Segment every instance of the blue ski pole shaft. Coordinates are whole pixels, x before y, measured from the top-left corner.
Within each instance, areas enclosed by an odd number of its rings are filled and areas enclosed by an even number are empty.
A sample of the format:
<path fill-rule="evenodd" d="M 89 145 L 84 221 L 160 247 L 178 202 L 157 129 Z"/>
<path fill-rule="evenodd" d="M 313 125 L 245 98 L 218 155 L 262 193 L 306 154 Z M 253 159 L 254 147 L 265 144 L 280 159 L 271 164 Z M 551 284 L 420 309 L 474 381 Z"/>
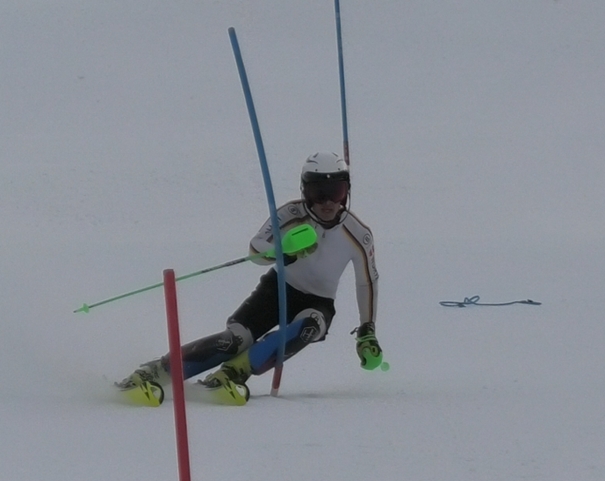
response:
<path fill-rule="evenodd" d="M 340 90 L 342 127 L 343 135 L 343 156 L 347 165 L 350 165 L 348 129 L 345 82 L 342 37 L 340 7 L 340 0 L 335 0 L 335 14 L 336 24 L 337 44 L 338 56 L 339 76 Z"/>
<path fill-rule="evenodd" d="M 232 26 L 228 31 L 239 74 L 250 119 L 262 172 L 269 209 L 275 248 L 278 279 L 279 319 L 280 339 L 271 392 L 271 396 L 277 396 L 285 357 L 286 331 L 287 324 L 286 313 L 286 292 L 283 253 L 280 229 L 273 189 L 258 121 L 247 76 L 235 30 Z"/>

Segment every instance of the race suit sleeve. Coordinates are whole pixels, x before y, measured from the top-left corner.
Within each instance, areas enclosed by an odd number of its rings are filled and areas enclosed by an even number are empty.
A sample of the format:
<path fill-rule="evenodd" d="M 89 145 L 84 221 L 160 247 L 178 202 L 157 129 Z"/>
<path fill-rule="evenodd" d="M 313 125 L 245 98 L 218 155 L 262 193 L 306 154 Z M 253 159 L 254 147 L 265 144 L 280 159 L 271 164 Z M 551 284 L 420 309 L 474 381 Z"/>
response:
<path fill-rule="evenodd" d="M 290 202 L 280 207 L 277 212 L 278 217 L 280 224 L 280 231 L 282 234 L 294 227 L 301 224 L 306 216 L 299 202 Z M 251 255 L 267 251 L 273 249 L 274 245 L 271 219 L 269 217 L 261 227 L 255 236 L 250 240 L 249 251 Z M 274 258 L 258 257 L 251 261 L 260 265 L 269 265 L 275 262 Z"/>
<path fill-rule="evenodd" d="M 350 234 L 355 241 L 356 247 L 355 252 L 352 259 L 354 267 L 356 283 L 356 293 L 360 319 L 360 324 L 371 321 L 376 323 L 376 317 L 378 298 L 378 280 L 379 276 L 376 266 L 374 243 L 372 234 L 369 228 L 360 223 L 352 223 L 347 223 Z"/>

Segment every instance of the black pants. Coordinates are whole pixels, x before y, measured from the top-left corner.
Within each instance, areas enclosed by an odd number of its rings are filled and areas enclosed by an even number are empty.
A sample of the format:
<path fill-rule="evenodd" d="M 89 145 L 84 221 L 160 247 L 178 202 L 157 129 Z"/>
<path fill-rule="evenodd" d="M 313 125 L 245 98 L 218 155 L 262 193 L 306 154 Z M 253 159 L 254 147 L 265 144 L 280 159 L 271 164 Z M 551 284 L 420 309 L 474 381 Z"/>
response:
<path fill-rule="evenodd" d="M 248 328 L 256 341 L 261 337 L 279 324 L 279 307 L 277 277 L 277 272 L 272 269 L 260 278 L 260 282 L 252 293 L 231 316 L 228 322 L 236 322 Z M 301 292 L 286 283 L 287 312 L 286 316 L 288 325 L 302 310 L 311 308 L 320 311 L 324 316 L 326 324 L 326 329 L 328 329 L 335 314 L 334 299 L 327 298 Z"/>

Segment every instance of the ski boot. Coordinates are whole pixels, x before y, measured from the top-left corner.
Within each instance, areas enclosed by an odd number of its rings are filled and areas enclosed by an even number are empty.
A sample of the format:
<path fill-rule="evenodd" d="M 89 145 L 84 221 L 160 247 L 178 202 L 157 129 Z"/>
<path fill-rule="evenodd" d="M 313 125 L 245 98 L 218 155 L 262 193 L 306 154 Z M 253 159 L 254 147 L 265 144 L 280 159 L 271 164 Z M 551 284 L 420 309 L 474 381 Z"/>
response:
<path fill-rule="evenodd" d="M 141 366 L 137 369 L 129 376 L 120 382 L 116 382 L 115 385 L 122 390 L 126 390 L 141 386 L 146 382 L 162 386 L 168 385 L 171 381 L 170 375 L 167 364 L 162 358 L 139 365 Z"/>
<path fill-rule="evenodd" d="M 232 359 L 223 363 L 220 369 L 210 374 L 203 380 L 197 382 L 209 390 L 217 390 L 221 389 L 226 390 L 233 399 L 235 404 L 244 404 L 250 399 L 250 393 L 249 389 L 245 383 L 251 375 L 251 368 L 247 350 L 239 355 Z"/>

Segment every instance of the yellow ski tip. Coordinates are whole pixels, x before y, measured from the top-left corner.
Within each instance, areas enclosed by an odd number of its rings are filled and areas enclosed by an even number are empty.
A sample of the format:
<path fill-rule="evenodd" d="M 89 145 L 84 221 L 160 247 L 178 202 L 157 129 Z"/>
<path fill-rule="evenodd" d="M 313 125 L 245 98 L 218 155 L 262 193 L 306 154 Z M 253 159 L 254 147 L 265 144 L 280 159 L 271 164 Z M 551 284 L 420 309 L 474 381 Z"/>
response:
<path fill-rule="evenodd" d="M 162 404 L 164 397 L 164 393 L 162 388 L 159 384 L 147 382 L 134 388 L 120 391 L 128 401 L 136 405 L 154 407 L 158 407 Z"/>
<path fill-rule="evenodd" d="M 249 396 L 247 387 L 236 384 L 230 381 L 227 385 L 212 389 L 208 389 L 208 391 L 211 395 L 212 400 L 218 404 L 236 406 L 242 406 L 246 404 Z"/>

